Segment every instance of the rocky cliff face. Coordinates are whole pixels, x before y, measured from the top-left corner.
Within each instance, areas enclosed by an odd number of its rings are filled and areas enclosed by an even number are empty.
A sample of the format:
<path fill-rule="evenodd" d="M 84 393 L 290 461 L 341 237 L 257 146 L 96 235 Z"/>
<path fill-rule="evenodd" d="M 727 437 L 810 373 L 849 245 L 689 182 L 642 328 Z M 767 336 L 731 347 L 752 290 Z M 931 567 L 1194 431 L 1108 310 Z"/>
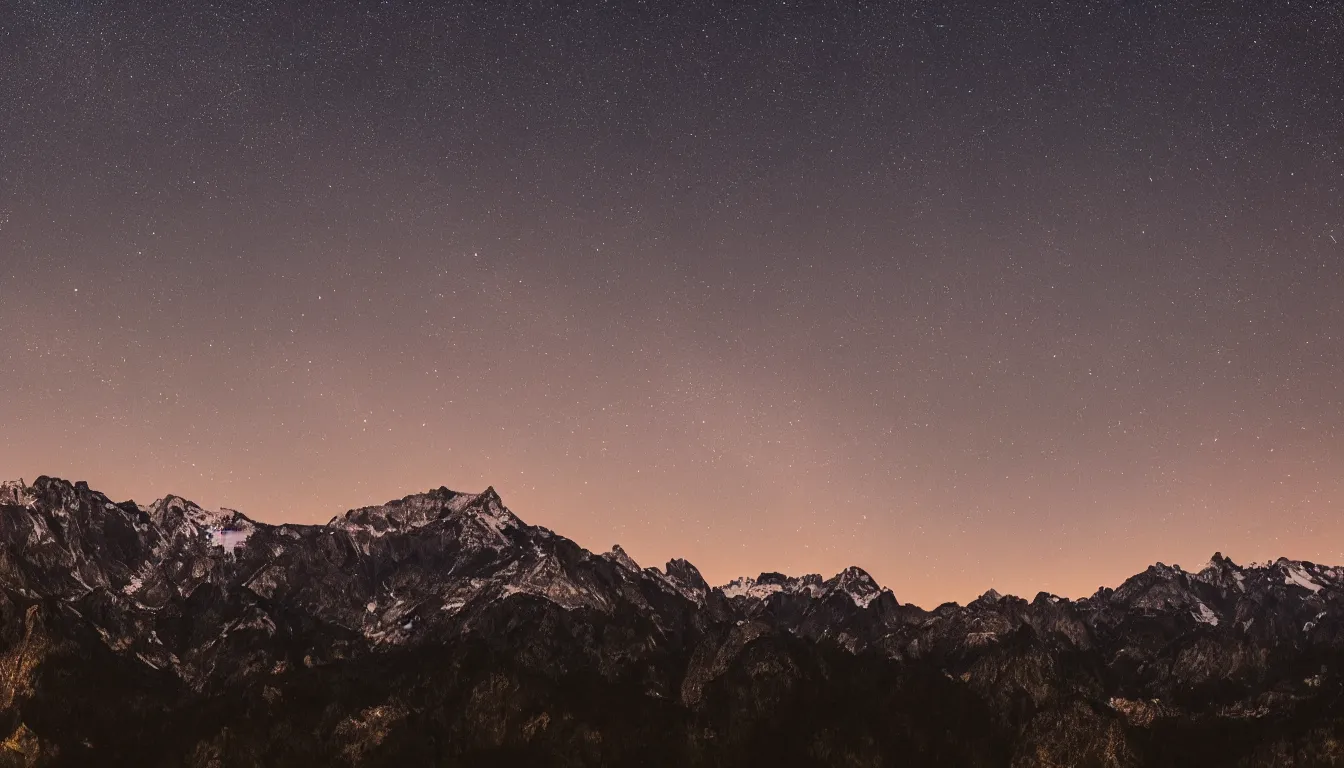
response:
<path fill-rule="evenodd" d="M 600 556 L 511 514 L 491 488 L 477 495 L 440 489 L 344 514 L 324 526 L 268 525 L 169 496 L 148 506 L 112 501 L 81 483 L 43 478 L 0 484 L 0 766 L 125 764 L 174 766 L 327 765 L 944 765 L 949 766 L 1344 765 L 1344 569 L 1286 560 L 1243 568 L 1217 554 L 1197 573 L 1159 564 L 1115 587 L 1076 602 L 1042 593 L 1030 601 L 989 592 L 964 607 L 950 603 L 929 611 L 903 603 L 857 567 L 831 577 L 764 574 L 712 589 L 686 560 L 643 569 L 618 547 Z"/>

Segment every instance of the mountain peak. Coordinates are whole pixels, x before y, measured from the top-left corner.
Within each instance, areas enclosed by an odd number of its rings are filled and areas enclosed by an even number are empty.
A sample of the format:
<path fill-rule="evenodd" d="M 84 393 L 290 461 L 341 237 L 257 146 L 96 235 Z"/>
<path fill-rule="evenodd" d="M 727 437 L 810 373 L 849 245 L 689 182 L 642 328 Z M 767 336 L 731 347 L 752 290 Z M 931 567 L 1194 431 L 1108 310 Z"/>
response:
<path fill-rule="evenodd" d="M 0 504 L 9 504 L 22 506 L 27 503 L 29 496 L 29 488 L 22 478 L 15 480 L 7 480 L 0 483 Z"/>
<path fill-rule="evenodd" d="M 1225 557 L 1221 552 L 1215 552 L 1204 567 L 1197 572 L 1202 573 L 1210 570 L 1217 571 L 1239 570 L 1239 566 L 1229 558 Z"/>
<path fill-rule="evenodd" d="M 1145 572 L 1165 578 L 1173 578 L 1185 574 L 1185 571 L 1177 564 L 1168 565 L 1159 561 L 1147 568 Z"/>
<path fill-rule="evenodd" d="M 66 503 L 73 502 L 81 488 L 87 490 L 88 486 L 83 482 L 75 483 L 56 477 L 43 475 L 36 478 L 34 482 L 27 488 L 28 492 L 35 496 L 46 498 L 58 497 Z"/>
<path fill-rule="evenodd" d="M 862 588 L 870 587 L 874 589 L 878 588 L 874 579 L 864 570 L 857 566 L 849 566 L 832 579 L 837 585 L 845 587 L 858 586 Z"/>
<path fill-rule="evenodd" d="M 255 527 L 255 523 L 242 513 L 231 509 L 208 510 L 192 501 L 176 495 L 170 494 L 157 500 L 144 509 L 153 523 L 166 531 L 177 531 L 193 535 L 192 530 L 203 529 L 213 538 L 221 532 L 232 531 L 248 531 Z"/>
<path fill-rule="evenodd" d="M 480 545 L 495 548 L 509 544 L 508 531 L 525 527 L 524 523 L 505 507 L 492 486 L 477 494 L 458 492 L 442 487 L 392 500 L 380 505 L 357 508 L 333 518 L 328 525 L 362 537 L 361 549 L 366 549 L 370 540 L 391 533 L 403 533 L 436 523 L 455 521 L 461 536 Z"/>
<path fill-rule="evenodd" d="M 881 594 L 882 590 L 875 580 L 864 570 L 857 566 L 850 566 L 823 584 L 827 594 L 843 593 L 852 599 L 857 607 L 867 607 Z"/>
<path fill-rule="evenodd" d="M 684 559 L 678 558 L 668 561 L 665 566 L 665 575 L 678 586 L 695 594 L 702 595 L 709 592 L 710 587 L 696 566 Z"/>
<path fill-rule="evenodd" d="M 1245 592 L 1246 575 L 1239 566 L 1220 552 L 1215 552 L 1206 566 L 1193 576 L 1196 580 L 1222 588 L 1239 592 Z"/>
<path fill-rule="evenodd" d="M 630 556 L 626 552 L 619 544 L 614 544 L 611 550 L 602 556 L 622 566 L 631 571 L 639 572 L 641 569 L 637 562 Z"/>
<path fill-rule="evenodd" d="M 163 511 L 174 510 L 185 510 L 197 506 L 194 502 L 171 493 L 160 498 L 151 503 L 150 508 Z"/>

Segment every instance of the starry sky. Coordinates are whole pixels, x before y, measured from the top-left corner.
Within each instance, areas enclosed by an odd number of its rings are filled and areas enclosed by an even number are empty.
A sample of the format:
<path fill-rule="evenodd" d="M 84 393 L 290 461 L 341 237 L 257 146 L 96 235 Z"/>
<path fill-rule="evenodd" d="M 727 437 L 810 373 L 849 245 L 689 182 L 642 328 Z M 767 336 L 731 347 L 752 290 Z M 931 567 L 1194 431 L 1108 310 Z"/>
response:
<path fill-rule="evenodd" d="M 1344 564 L 1344 5 L 1331 2 L 1143 2 L 1127 0 L 892 2 L 191 2 L 3 0 L 0 4 L 0 476 L 84 479 L 113 496 L 146 502 L 170 492 L 273 522 L 323 522 L 343 510 L 442 485 L 473 492 L 493 484 L 516 513 L 600 551 L 619 541 L 644 566 L 684 555 L 714 583 L 767 570 L 828 575 L 858 563 L 906 602 L 966 601 L 985 590 L 1082 596 L 1159 561 L 1197 568 L 1217 549 L 1242 562 L 1284 556 Z"/>

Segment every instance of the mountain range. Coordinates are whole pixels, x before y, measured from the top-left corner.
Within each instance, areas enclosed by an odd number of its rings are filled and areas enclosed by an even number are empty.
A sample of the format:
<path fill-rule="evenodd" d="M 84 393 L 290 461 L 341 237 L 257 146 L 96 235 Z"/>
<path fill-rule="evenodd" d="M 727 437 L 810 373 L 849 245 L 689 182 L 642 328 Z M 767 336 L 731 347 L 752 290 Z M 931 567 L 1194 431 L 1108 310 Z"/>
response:
<path fill-rule="evenodd" d="M 1075 601 L 1041 592 L 1030 600 L 989 591 L 968 605 L 911 606 L 856 566 L 830 577 L 766 573 L 713 587 L 685 559 L 643 568 L 618 546 L 600 555 L 511 513 L 492 488 L 473 495 L 441 488 L 345 513 L 322 525 L 269 525 L 169 495 L 148 505 L 115 501 L 81 483 L 45 477 L 0 483 L 0 766 L 167 766 L 684 766 L 1344 766 L 1344 568 L 1286 559 L 1243 567 L 1217 553 L 1197 572 L 1157 563 L 1118 586 Z"/>

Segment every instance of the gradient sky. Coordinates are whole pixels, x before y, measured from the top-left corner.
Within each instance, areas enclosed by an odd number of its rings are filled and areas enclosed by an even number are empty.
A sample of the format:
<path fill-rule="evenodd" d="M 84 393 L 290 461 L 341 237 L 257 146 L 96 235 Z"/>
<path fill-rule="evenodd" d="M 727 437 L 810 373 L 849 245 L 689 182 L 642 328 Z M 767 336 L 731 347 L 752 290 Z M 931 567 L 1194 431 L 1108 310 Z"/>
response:
<path fill-rule="evenodd" d="M 716 583 L 766 570 L 830 573 L 859 563 L 905 602 L 965 601 L 985 590 L 1082 596 L 1159 561 L 1197 568 L 1216 549 L 1240 561 L 1290 557 L 1344 564 L 1344 6 L 1338 3 L 952 2 L 131 2 L 0 0 L 0 476 L 81 478 L 113 496 L 146 502 L 170 492 L 270 521 L 323 522 L 345 509 L 443 485 L 472 492 L 493 484 L 516 513 L 601 551 L 618 541 L 644 566 L 684 555 Z"/>

